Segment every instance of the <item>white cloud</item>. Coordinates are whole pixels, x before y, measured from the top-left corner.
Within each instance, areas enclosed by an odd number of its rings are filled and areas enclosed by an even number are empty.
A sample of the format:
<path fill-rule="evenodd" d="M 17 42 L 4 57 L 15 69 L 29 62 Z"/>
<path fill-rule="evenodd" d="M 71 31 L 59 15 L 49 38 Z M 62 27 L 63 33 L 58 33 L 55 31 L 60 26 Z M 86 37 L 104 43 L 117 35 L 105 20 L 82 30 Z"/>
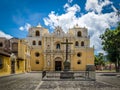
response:
<path fill-rule="evenodd" d="M 12 36 L 8 34 L 6 34 L 0 30 L 0 37 L 4 37 L 8 39 L 12 38 Z"/>
<path fill-rule="evenodd" d="M 22 26 L 18 28 L 20 29 L 19 30 L 23 31 L 24 29 L 24 27 Z"/>
<path fill-rule="evenodd" d="M 105 1 L 99 0 L 101 1 L 95 0 L 87 0 L 85 9 L 88 11 L 95 11 L 93 12 L 101 13 L 102 10 L 104 6 L 106 6 L 110 4 L 111 4 L 113 3 L 108 0 L 103 0 Z"/>
<path fill-rule="evenodd" d="M 19 27 L 19 30 L 24 31 L 24 30 L 28 31 L 31 26 L 29 23 L 27 23 L 23 26 Z"/>
<path fill-rule="evenodd" d="M 72 0 L 68 0 L 68 3 L 72 3 L 74 1 Z"/>
<path fill-rule="evenodd" d="M 71 6 L 67 3 L 62 7 L 67 8 Z"/>
<path fill-rule="evenodd" d="M 79 5 L 75 4 L 71 7 L 67 7 L 66 10 L 68 12 L 73 12 L 73 13 L 81 11 L 80 10 L 80 9 Z"/>
<path fill-rule="evenodd" d="M 81 15 L 83 16 L 77 17 L 76 18 L 76 13 L 80 12 L 80 8 L 81 7 L 76 4 L 75 4 L 72 6 L 71 7 L 68 3 L 64 5 L 64 8 L 66 12 L 60 15 L 59 15 L 53 11 L 49 14 L 47 18 L 44 18 L 45 25 L 50 26 L 53 30 L 54 28 L 54 27 L 59 25 L 60 26 L 61 26 L 65 33 L 66 32 L 67 32 L 70 27 L 71 29 L 74 25 L 78 24 L 79 26 L 88 28 L 88 31 L 91 38 L 90 37 L 91 42 L 90 44 L 91 48 L 94 44 L 95 49 L 95 52 L 99 53 L 100 52 L 105 52 L 102 49 L 101 43 L 101 39 L 99 37 L 103 32 L 104 34 L 104 32 L 106 28 L 110 28 L 111 26 L 115 26 L 117 25 L 118 17 L 117 19 L 115 9 L 113 12 L 107 13 L 103 13 L 105 14 L 101 13 L 101 12 L 104 6 L 111 4 L 111 3 L 113 3 L 108 0 L 98 2 L 97 0 L 87 0 L 86 5 L 86 9 L 88 12 L 88 13 Z M 112 8 L 114 9 L 114 7 L 112 4 L 111 7 Z M 88 6 L 88 2 L 92 3 L 91 4 L 91 5 L 89 4 Z M 95 9 L 92 7 L 96 7 Z M 91 8 L 92 10 L 92 11 L 90 10 Z M 96 13 L 97 11 L 98 13 L 98 14 Z M 80 14 L 82 13 L 78 13 Z"/>
<path fill-rule="evenodd" d="M 55 28 L 53 27 L 60 25 L 58 26 L 62 26 L 62 27 L 66 33 L 68 29 L 69 28 L 73 27 L 73 25 L 77 23 L 77 21 L 73 22 L 73 20 L 77 20 L 77 19 L 75 15 L 76 13 L 80 11 L 80 7 L 76 4 L 74 4 L 71 8 L 70 6 L 65 9 L 66 11 L 66 13 L 61 15 L 58 15 L 54 13 L 56 12 L 52 11 L 51 12 L 48 16 L 48 18 L 44 18 L 44 21 L 45 25 L 52 27 L 50 28 Z"/>
<path fill-rule="evenodd" d="M 117 12 L 117 10 L 113 5 L 111 6 L 114 11 Z"/>

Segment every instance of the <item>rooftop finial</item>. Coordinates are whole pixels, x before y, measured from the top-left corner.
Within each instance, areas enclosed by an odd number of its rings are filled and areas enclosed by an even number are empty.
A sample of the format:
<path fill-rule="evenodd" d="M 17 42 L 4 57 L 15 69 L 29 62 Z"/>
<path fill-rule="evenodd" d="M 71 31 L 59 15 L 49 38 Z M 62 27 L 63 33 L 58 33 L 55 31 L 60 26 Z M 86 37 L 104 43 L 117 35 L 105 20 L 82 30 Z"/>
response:
<path fill-rule="evenodd" d="M 78 28 L 78 23 L 76 25 Z"/>
<path fill-rule="evenodd" d="M 79 28 L 78 22 L 74 27 L 77 28 Z"/>
<path fill-rule="evenodd" d="M 41 27 L 40 23 L 38 23 L 37 27 Z"/>

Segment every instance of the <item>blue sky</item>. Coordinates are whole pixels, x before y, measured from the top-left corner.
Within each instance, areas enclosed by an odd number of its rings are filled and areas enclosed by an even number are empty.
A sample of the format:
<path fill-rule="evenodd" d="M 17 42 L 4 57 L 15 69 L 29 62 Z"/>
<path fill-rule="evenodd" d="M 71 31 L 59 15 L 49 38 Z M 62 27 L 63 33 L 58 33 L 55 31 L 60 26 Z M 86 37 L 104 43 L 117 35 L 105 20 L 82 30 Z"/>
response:
<path fill-rule="evenodd" d="M 42 26 L 49 28 L 50 27 L 45 26 L 43 19 L 43 18 L 47 17 L 50 12 L 53 11 L 58 12 L 60 14 L 64 12 L 63 5 L 69 1 L 67 0 L 2 0 L 0 4 L 0 12 L 1 10 L 0 17 L 0 30 L 4 32 L 5 33 L 9 34 L 14 37 L 22 38 L 26 37 L 27 32 L 23 31 L 20 31 L 19 28 L 20 26 L 24 26 L 26 23 L 30 23 L 32 26 L 36 26 L 39 22 Z M 75 0 L 73 3 L 73 4 L 76 3 L 80 4 L 79 0 Z"/>
<path fill-rule="evenodd" d="M 105 28 L 109 28 L 116 27 L 118 19 L 115 15 L 116 11 L 116 8 L 120 8 L 120 1 L 118 0 L 1 0 L 0 5 L 0 37 L 4 37 L 3 36 L 8 38 L 13 37 L 21 38 L 25 38 L 27 34 L 29 26 L 35 26 L 39 23 L 44 27 L 48 28 L 51 33 L 54 29 L 54 27 L 58 25 L 58 24 L 62 27 L 65 32 L 67 32 L 68 28 L 72 28 L 75 24 L 77 24 L 82 27 L 87 27 L 89 32 L 89 34 L 91 37 L 91 46 L 95 45 L 96 51 L 100 52 L 101 50 L 102 52 L 100 42 L 99 35 L 105 31 Z M 55 21 L 59 18 L 59 22 Z"/>

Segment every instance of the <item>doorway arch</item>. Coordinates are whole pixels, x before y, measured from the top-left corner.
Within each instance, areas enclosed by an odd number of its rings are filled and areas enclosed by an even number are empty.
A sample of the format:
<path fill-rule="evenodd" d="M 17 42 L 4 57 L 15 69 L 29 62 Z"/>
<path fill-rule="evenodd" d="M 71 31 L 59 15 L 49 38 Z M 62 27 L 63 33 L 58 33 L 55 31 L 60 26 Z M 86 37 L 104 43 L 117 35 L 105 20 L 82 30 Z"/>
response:
<path fill-rule="evenodd" d="M 55 63 L 54 61 L 55 65 L 54 64 L 55 67 L 55 71 L 61 71 L 62 69 L 62 59 L 60 57 L 56 57 L 58 58 L 55 58 Z"/>

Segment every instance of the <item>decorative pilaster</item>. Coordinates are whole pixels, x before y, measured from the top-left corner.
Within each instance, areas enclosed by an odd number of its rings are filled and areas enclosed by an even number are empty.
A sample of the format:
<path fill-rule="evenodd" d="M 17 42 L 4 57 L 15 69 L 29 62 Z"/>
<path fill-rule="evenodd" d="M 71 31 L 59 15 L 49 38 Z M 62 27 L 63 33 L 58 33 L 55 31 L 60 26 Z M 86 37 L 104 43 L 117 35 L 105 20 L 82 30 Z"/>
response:
<path fill-rule="evenodd" d="M 54 71 L 54 55 L 52 53 L 51 58 L 51 66 L 50 70 L 53 71 Z"/>
<path fill-rule="evenodd" d="M 71 54 L 71 58 L 70 56 L 71 62 L 71 68 L 70 68 L 72 72 L 73 70 L 73 66 L 74 68 L 73 63 L 74 58 L 73 57 L 75 56 Z"/>
<path fill-rule="evenodd" d="M 46 55 L 44 55 L 44 70 L 47 70 L 46 61 Z"/>

